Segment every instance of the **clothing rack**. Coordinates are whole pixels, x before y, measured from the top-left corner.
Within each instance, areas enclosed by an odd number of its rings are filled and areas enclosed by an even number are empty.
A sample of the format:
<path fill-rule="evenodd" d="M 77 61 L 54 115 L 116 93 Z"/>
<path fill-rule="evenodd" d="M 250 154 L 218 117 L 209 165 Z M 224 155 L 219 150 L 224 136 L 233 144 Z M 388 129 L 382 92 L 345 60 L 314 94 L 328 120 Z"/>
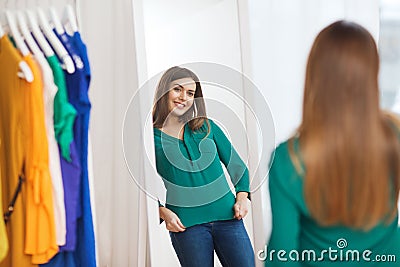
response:
<path fill-rule="evenodd" d="M 4 2 L 5 3 L 0 5 L 2 7 L 1 10 L 3 11 L 7 9 L 22 9 L 26 8 L 28 9 L 33 8 L 37 6 L 44 6 L 49 7 L 54 6 L 54 5 L 53 1 L 49 1 L 43 5 L 37 1 L 33 4 L 29 3 L 30 1 L 26 0 L 25 2 L 21 1 L 12 1 L 16 4 L 12 5 L 10 4 L 10 0 L 1 1 L 0 2 L 0 3 Z M 82 27 L 81 10 L 81 1 L 79 0 L 66 0 L 65 2 L 61 4 L 57 4 L 56 6 L 61 7 L 68 5 L 72 5 L 74 12 L 76 16 L 77 22 L 79 29 L 83 28 Z M 4 14 L 0 13 L 0 23 L 4 30 L 9 30 L 9 26 L 7 21 L 5 18 Z"/>

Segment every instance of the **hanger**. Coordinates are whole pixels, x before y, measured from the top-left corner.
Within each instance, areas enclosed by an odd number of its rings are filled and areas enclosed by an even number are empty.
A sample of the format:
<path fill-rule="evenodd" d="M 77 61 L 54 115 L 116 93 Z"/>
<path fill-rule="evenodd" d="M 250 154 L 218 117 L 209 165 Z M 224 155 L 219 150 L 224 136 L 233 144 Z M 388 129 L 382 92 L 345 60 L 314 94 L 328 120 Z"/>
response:
<path fill-rule="evenodd" d="M 5 32 L 1 24 L 1 15 L 0 18 L 0 38 L 2 38 L 5 34 Z M 8 1 L 6 1 L 5 6 L 6 8 L 8 5 Z"/>
<path fill-rule="evenodd" d="M 30 11 L 31 10 L 26 10 L 26 12 L 29 22 L 29 26 L 31 27 L 32 33 L 40 47 L 41 51 L 44 53 L 46 57 L 54 56 L 54 52 L 51 47 L 46 40 L 38 25 L 38 23 L 35 15 L 34 12 Z"/>
<path fill-rule="evenodd" d="M 67 19 L 67 24 L 68 22 L 70 26 L 72 31 L 74 32 L 78 32 L 79 30 L 77 23 L 77 19 L 74 12 L 73 8 L 69 3 L 65 8 L 65 12 Z"/>
<path fill-rule="evenodd" d="M 54 7 L 50 7 L 50 13 L 54 27 L 57 33 L 60 35 L 64 33 L 65 33 L 64 29 L 62 25 L 59 17 Z"/>
<path fill-rule="evenodd" d="M 17 47 L 20 51 L 23 56 L 26 56 L 30 54 L 30 52 L 23 39 L 18 29 L 15 19 L 14 15 L 11 11 L 7 10 L 6 13 L 7 20 L 10 28 L 11 33 Z"/>
<path fill-rule="evenodd" d="M 26 56 L 30 54 L 30 52 L 28 48 L 24 42 L 18 30 L 15 20 L 15 18 L 11 11 L 7 10 L 6 13 L 7 20 L 13 37 L 17 47 L 20 51 L 23 56 Z M 28 82 L 33 82 L 34 78 L 32 71 L 29 66 L 26 62 L 22 60 L 19 64 L 19 65 L 21 72 L 18 72 L 18 77 L 23 78 Z"/>
<path fill-rule="evenodd" d="M 38 55 L 43 54 L 42 52 L 33 38 L 29 30 L 23 13 L 21 12 L 23 11 L 17 11 L 16 15 L 17 15 L 18 22 L 23 36 L 28 46 L 34 55 Z"/>
<path fill-rule="evenodd" d="M 65 68 L 67 72 L 71 74 L 75 72 L 75 67 L 71 57 L 65 48 L 52 30 L 48 22 L 43 10 L 39 7 L 37 9 L 37 13 L 39 17 L 40 22 L 40 26 L 44 33 L 47 38 L 51 44 L 59 58 L 61 59 Z"/>
<path fill-rule="evenodd" d="M 5 34 L 3 29 L 0 23 L 0 37 L 1 39 L 4 35 Z"/>

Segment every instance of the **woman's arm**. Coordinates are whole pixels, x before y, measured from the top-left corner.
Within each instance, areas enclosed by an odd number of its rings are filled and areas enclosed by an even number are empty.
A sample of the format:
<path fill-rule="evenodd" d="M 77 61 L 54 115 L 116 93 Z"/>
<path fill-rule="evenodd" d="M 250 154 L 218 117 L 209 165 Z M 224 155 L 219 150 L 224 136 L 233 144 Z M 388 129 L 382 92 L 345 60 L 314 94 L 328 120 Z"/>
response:
<path fill-rule="evenodd" d="M 221 161 L 226 167 L 233 183 L 234 184 L 236 193 L 243 192 L 247 192 L 249 198 L 250 187 L 249 178 L 249 174 L 248 170 L 246 166 L 235 149 L 221 129 L 212 121 L 210 119 L 211 130 L 212 128 L 214 142 L 215 142 L 218 154 Z"/>

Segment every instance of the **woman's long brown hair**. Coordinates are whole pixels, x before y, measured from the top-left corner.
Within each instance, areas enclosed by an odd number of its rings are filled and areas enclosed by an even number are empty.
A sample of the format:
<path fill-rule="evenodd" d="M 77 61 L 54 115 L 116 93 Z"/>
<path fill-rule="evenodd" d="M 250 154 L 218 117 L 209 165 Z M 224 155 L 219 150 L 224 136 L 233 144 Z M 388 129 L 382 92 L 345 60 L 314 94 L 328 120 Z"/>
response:
<path fill-rule="evenodd" d="M 157 86 L 154 102 L 153 111 L 153 126 L 156 128 L 162 128 L 165 121 L 169 114 L 168 103 L 168 93 L 170 90 L 171 82 L 184 78 L 192 78 L 196 85 L 193 104 L 190 109 L 181 116 L 181 121 L 188 123 L 192 131 L 195 131 L 201 128 L 204 124 L 205 121 L 207 125 L 207 132 L 210 132 L 210 126 L 206 114 L 206 109 L 201 86 L 199 79 L 195 73 L 188 69 L 176 66 L 174 66 L 165 71 L 160 80 Z"/>
<path fill-rule="evenodd" d="M 303 119 L 298 131 L 300 150 L 305 166 L 304 190 L 306 203 L 312 216 L 319 224 L 327 226 L 340 225 L 367 230 L 381 222 L 390 223 L 397 213 L 397 203 L 399 190 L 400 162 L 400 152 L 399 139 L 395 120 L 382 112 L 379 106 L 378 74 L 379 68 L 379 58 L 376 45 L 373 38 L 366 29 L 357 24 L 339 20 L 322 30 L 315 40 L 308 58 L 303 104 Z M 292 148 L 291 157 L 295 156 Z"/>

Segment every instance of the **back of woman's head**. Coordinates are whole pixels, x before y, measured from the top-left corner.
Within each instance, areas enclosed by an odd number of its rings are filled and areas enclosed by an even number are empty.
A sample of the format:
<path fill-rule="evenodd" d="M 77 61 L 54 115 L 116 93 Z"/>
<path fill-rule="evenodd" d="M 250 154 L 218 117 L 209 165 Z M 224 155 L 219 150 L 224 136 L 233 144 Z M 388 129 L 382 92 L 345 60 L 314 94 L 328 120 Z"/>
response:
<path fill-rule="evenodd" d="M 304 118 L 308 116 L 308 113 L 322 112 L 324 116 L 323 120 L 330 124 L 331 120 L 340 119 L 344 116 L 354 116 L 358 117 L 367 113 L 375 116 L 379 116 L 378 82 L 379 59 L 377 49 L 373 38 L 366 29 L 357 24 L 343 21 L 338 21 L 323 29 L 317 37 L 312 47 L 309 57 L 306 74 L 304 104 Z"/>
<path fill-rule="evenodd" d="M 305 198 L 312 216 L 323 225 L 333 225 L 340 224 L 356 228 L 368 229 L 381 221 L 390 221 L 396 213 L 396 207 L 400 172 L 399 167 L 400 151 L 393 124 L 380 110 L 378 82 L 379 58 L 376 45 L 373 38 L 366 29 L 357 24 L 344 21 L 338 21 L 323 29 L 316 38 L 309 56 L 306 73 L 303 107 L 303 117 L 299 132 L 300 145 L 305 164 Z"/>

